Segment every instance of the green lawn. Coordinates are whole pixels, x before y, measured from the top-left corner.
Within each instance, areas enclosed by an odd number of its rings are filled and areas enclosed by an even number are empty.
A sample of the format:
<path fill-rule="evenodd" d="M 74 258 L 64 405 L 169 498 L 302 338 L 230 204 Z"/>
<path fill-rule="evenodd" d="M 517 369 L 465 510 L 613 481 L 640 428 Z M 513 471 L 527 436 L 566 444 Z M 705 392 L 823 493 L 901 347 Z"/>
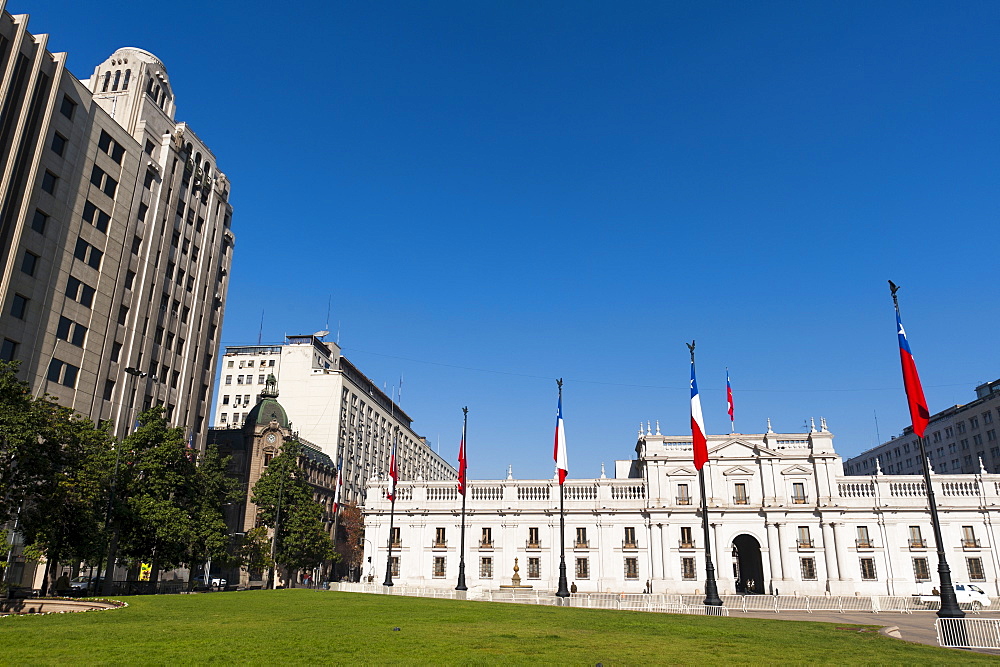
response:
<path fill-rule="evenodd" d="M 327 592 L 301 589 L 125 598 L 130 606 L 121 610 L 42 616 L 0 618 L 0 664 L 103 663 L 361 663 L 365 664 L 538 662 L 604 665 L 647 663 L 693 664 L 762 663 L 910 664 L 996 662 L 989 656 L 905 643 L 851 627 L 821 623 L 658 614 Z"/>

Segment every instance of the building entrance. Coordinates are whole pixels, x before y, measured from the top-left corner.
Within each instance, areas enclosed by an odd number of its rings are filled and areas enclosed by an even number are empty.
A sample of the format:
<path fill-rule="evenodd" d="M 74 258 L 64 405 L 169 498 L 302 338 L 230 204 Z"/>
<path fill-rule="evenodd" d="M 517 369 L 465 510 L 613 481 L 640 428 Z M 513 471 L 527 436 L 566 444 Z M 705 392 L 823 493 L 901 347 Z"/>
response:
<path fill-rule="evenodd" d="M 752 536 L 745 533 L 735 538 L 733 542 L 734 572 L 736 577 L 735 586 L 737 593 L 744 594 L 760 594 L 765 593 L 763 568 L 759 541 Z"/>

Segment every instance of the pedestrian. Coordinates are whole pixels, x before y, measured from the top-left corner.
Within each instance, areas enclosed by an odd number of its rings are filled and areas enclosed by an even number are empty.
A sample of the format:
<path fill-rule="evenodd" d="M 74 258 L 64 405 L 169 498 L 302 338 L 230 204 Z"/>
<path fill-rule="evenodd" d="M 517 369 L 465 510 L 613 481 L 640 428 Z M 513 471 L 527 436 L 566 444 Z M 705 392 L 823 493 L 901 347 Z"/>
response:
<path fill-rule="evenodd" d="M 571 594 L 573 594 L 577 593 L 578 589 L 577 585 L 574 580 L 571 585 L 570 590 Z"/>
<path fill-rule="evenodd" d="M 69 578 L 64 571 L 59 578 L 58 577 L 54 585 L 55 591 L 58 596 L 67 596 L 71 594 L 72 590 Z"/>

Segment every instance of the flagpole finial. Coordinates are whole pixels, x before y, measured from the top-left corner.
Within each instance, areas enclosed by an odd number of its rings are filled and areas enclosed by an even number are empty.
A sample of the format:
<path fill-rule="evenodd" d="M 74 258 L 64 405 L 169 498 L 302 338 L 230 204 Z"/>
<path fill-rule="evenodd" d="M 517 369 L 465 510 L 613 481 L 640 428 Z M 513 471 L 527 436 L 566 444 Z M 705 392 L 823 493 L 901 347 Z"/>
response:
<path fill-rule="evenodd" d="M 898 300 L 897 293 L 901 286 L 896 285 L 892 280 L 888 280 L 892 298 L 897 311 L 898 311 Z"/>
<path fill-rule="evenodd" d="M 557 378 L 556 381 L 560 397 L 561 397 L 562 390 L 563 386 L 563 379 L 561 378 Z"/>
<path fill-rule="evenodd" d="M 468 411 L 468 407 L 466 406 L 462 407 L 463 415 L 467 417 Z"/>
<path fill-rule="evenodd" d="M 691 340 L 693 341 L 689 344 L 685 343 L 689 350 L 691 358 L 691 362 L 694 363 L 695 340 Z"/>

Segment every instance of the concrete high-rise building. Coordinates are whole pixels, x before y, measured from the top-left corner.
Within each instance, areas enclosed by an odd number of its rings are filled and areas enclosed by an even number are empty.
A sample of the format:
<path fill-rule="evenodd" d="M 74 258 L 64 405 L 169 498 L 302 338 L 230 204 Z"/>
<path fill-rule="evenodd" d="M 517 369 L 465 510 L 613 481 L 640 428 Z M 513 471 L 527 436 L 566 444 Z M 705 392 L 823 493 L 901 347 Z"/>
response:
<path fill-rule="evenodd" d="M 925 450 L 933 471 L 940 474 L 993 472 L 1000 473 L 1000 442 L 996 433 L 1000 427 L 1000 379 L 976 386 L 976 398 L 966 404 L 952 406 L 931 416 L 925 432 Z M 849 475 L 896 474 L 922 474 L 918 439 L 908 425 L 899 436 L 844 461 L 845 472 Z"/>
<path fill-rule="evenodd" d="M 338 345 L 315 335 L 288 336 L 285 345 L 226 346 L 223 358 L 214 422 L 217 428 L 240 428 L 258 401 L 258 396 L 265 388 L 268 376 L 273 373 L 281 389 L 281 403 L 287 413 L 290 430 L 318 447 L 345 469 L 343 501 L 363 503 L 366 484 L 370 478 L 387 475 L 389 458 L 394 438 L 397 442 L 397 463 L 401 479 L 456 480 L 458 472 L 431 448 L 412 428 L 412 419 L 401 407 L 342 354 Z"/>
<path fill-rule="evenodd" d="M 175 121 L 176 96 L 165 66 L 155 55 L 138 48 L 121 48 L 96 67 L 90 79 L 79 81 L 66 68 L 66 54 L 47 51 L 47 36 L 27 32 L 28 17 L 0 11 L 0 304 L 0 359 L 20 361 L 20 375 L 38 396 L 46 391 L 62 404 L 98 420 L 114 420 L 117 435 L 124 435 L 139 409 L 164 404 L 170 422 L 193 434 L 197 447 L 204 443 L 234 240 L 231 225 L 230 184 L 210 150 L 186 124 Z"/>

